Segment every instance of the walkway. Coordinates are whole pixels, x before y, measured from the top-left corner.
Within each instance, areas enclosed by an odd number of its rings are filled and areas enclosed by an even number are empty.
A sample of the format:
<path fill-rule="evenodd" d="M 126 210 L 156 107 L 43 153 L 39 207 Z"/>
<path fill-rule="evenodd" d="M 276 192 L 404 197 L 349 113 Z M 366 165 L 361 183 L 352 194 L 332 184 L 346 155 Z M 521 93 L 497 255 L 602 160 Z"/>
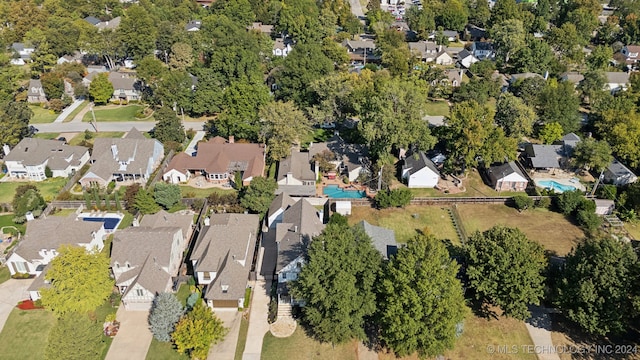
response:
<path fill-rule="evenodd" d="M 265 281 L 264 276 L 258 275 L 257 279 L 252 285 L 252 297 L 250 311 L 249 323 L 245 348 L 243 355 L 243 360 L 260 360 L 264 336 L 269 330 L 268 315 L 270 298 L 271 280 Z M 264 253 L 264 248 L 260 247 L 256 268 L 260 269 L 262 265 L 262 260 Z"/>
<path fill-rule="evenodd" d="M 222 342 L 211 346 L 207 357 L 208 359 L 225 360 L 234 360 L 236 347 L 238 341 L 242 312 L 235 309 L 213 310 L 217 317 L 223 321 L 224 327 L 228 329 L 228 332 Z"/>
<path fill-rule="evenodd" d="M 204 131 L 197 131 L 195 135 L 184 152 L 188 155 L 190 156 L 194 156 L 194 154 L 196 151 L 196 146 L 200 140 L 202 140 L 206 134 L 206 132 Z"/>
<path fill-rule="evenodd" d="M 536 353 L 539 360 L 561 360 L 557 353 L 548 353 L 549 349 L 553 349 L 553 345 L 551 337 L 551 332 L 552 324 L 548 309 L 536 306 L 530 307 L 531 314 L 531 318 L 526 321 L 526 327 L 536 349 L 543 349 Z"/>
<path fill-rule="evenodd" d="M 81 123 L 86 113 L 90 111 L 90 110 L 93 105 L 93 103 L 89 103 L 74 116 L 75 117 L 68 122 L 70 122 Z"/>
<path fill-rule="evenodd" d="M 9 315 L 19 301 L 29 299 L 29 294 L 27 289 L 32 283 L 34 279 L 10 279 L 0 285 L 0 331 L 1 331 Z"/>
<path fill-rule="evenodd" d="M 60 113 L 56 119 L 55 118 L 54 123 L 61 123 L 77 108 L 85 101 L 77 99 Z"/>
<path fill-rule="evenodd" d="M 116 314 L 116 318 L 120 323 L 120 328 L 117 335 L 115 336 L 107 354 L 105 360 L 120 360 L 124 359 L 131 360 L 145 360 L 152 338 L 152 334 L 148 327 L 148 311 L 126 311 L 121 304 Z"/>

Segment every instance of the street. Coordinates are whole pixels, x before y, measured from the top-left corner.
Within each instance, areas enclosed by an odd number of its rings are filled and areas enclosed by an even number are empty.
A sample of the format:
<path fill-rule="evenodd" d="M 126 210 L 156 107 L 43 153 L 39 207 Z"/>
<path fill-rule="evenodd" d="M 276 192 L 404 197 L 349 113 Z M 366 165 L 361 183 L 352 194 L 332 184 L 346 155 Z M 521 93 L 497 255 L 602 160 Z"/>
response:
<path fill-rule="evenodd" d="M 39 132 L 44 133 L 81 132 L 86 130 L 95 131 L 91 123 L 85 122 L 69 122 L 65 123 L 32 124 Z M 134 127 L 141 131 L 150 131 L 154 127 L 156 123 L 152 121 L 134 121 L 130 122 L 97 122 L 98 131 L 121 132 L 126 132 L 130 130 Z M 185 129 L 203 130 L 204 122 L 184 122 L 183 124 Z"/>

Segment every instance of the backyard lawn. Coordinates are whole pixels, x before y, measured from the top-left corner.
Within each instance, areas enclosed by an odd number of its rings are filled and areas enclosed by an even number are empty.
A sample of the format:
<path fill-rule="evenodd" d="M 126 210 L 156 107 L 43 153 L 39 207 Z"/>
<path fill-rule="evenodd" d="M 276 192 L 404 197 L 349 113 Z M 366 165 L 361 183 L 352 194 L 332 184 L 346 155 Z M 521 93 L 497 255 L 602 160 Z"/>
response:
<path fill-rule="evenodd" d="M 640 221 L 637 220 L 633 222 L 625 222 L 624 226 L 627 231 L 631 236 L 633 238 L 640 241 Z"/>
<path fill-rule="evenodd" d="M 121 138 L 124 134 L 124 132 L 93 132 L 93 138 L 89 140 L 88 141 L 88 142 L 93 143 L 93 139 L 98 138 Z M 69 141 L 69 145 L 78 145 L 85 139 L 84 136 L 84 132 L 80 132 L 82 133 L 79 133 Z"/>
<path fill-rule="evenodd" d="M 24 224 L 17 224 L 13 222 L 14 215 L 13 214 L 10 214 L 6 215 L 0 215 L 0 228 L 2 228 L 6 226 L 14 226 L 23 234 L 25 233 L 26 225 Z M 6 229 L 3 229 L 3 233 L 12 233 L 12 229 L 8 228 L 4 228 Z"/>
<path fill-rule="evenodd" d="M 287 338 L 276 338 L 269 332 L 265 335 L 263 343 L 261 360 L 299 359 L 330 360 L 343 360 L 356 359 L 357 341 L 351 341 L 345 344 L 337 345 L 333 346 L 327 343 L 321 343 L 307 336 L 301 326 L 298 326 L 293 335 Z"/>
<path fill-rule="evenodd" d="M 173 342 L 161 342 L 153 338 L 149 347 L 146 357 L 147 360 L 187 360 L 190 358 L 184 354 L 180 354 L 175 350 L 173 348 Z"/>
<path fill-rule="evenodd" d="M 94 110 L 96 121 L 101 122 L 135 121 L 147 121 L 152 120 L 152 118 L 143 120 L 134 116 L 145 107 L 138 105 L 125 105 L 121 106 L 117 105 L 107 105 L 107 107 L 95 107 Z M 90 122 L 93 118 L 92 112 L 88 111 L 84 116 L 82 122 Z"/>
<path fill-rule="evenodd" d="M 484 197 L 507 196 L 512 196 L 520 194 L 525 194 L 525 192 L 511 192 L 507 191 L 497 192 L 489 186 L 485 184 L 477 170 L 474 169 L 468 173 L 466 179 L 463 179 L 463 184 L 466 190 L 464 192 L 452 194 L 446 194 L 439 190 L 427 188 L 422 189 L 418 188 L 410 189 L 414 197 L 441 197 L 445 196 L 460 197 Z"/>
<path fill-rule="evenodd" d="M 31 310 L 25 311 L 14 308 L 11 312 L 0 335 L 0 348 L 2 352 L 1 358 L 5 360 L 38 359 L 43 359 L 49 333 L 55 322 L 55 318 L 51 312 L 46 310 Z"/>
<path fill-rule="evenodd" d="M 475 230 L 484 231 L 497 224 L 520 228 L 530 239 L 539 243 L 547 250 L 554 252 L 559 256 L 565 256 L 584 236 L 583 231 L 578 227 L 567 220 L 562 214 L 543 209 L 532 209 L 520 213 L 515 209 L 504 205 L 490 204 L 464 204 L 457 207 L 467 234 L 472 234 Z"/>
<path fill-rule="evenodd" d="M 30 124 L 51 123 L 56 119 L 59 114 L 54 113 L 52 110 L 42 108 L 41 106 L 30 105 L 29 107 L 33 112 L 34 114 L 30 121 Z"/>
<path fill-rule="evenodd" d="M 373 225 L 380 226 L 394 230 L 398 242 L 404 243 L 415 236 L 419 231 L 423 232 L 427 231 L 440 239 L 449 239 L 455 244 L 460 243 L 446 207 L 436 206 L 428 206 L 410 205 L 404 208 L 392 208 L 379 210 L 366 206 L 356 206 L 352 207 L 352 213 L 348 218 L 350 224 L 355 224 L 363 220 L 365 220 Z"/>
<path fill-rule="evenodd" d="M 425 106 L 425 111 L 427 115 L 434 116 L 445 116 L 449 115 L 449 106 L 447 102 L 445 101 L 428 101 Z"/>
<path fill-rule="evenodd" d="M 41 194 L 46 201 L 52 201 L 58 194 L 67 182 L 67 178 L 59 177 L 52 178 L 39 182 L 4 182 L 0 183 L 0 203 L 11 203 L 14 197 L 15 189 L 21 185 L 30 184 L 35 185 L 39 190 Z"/>
<path fill-rule="evenodd" d="M 215 193 L 222 194 L 226 194 L 237 191 L 233 189 L 224 189 L 213 187 L 215 188 L 197 188 L 186 185 L 180 185 L 183 197 L 187 197 L 204 198 L 208 197 L 210 194 Z"/>
<path fill-rule="evenodd" d="M 36 133 L 34 136 L 34 138 L 44 139 L 51 140 L 56 139 L 59 137 L 60 133 L 50 133 L 44 132 L 46 133 Z"/>

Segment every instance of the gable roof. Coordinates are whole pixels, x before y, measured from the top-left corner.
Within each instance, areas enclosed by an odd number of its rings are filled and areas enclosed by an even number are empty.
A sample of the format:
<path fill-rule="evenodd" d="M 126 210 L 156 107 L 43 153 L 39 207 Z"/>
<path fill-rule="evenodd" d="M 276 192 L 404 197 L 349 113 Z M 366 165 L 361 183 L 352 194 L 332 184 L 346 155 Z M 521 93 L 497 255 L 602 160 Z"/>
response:
<path fill-rule="evenodd" d="M 574 84 L 578 84 L 579 83 L 584 79 L 584 75 L 583 75 L 578 72 L 566 72 L 562 74 L 561 73 L 560 79 L 564 81 L 568 81 Z"/>
<path fill-rule="evenodd" d="M 562 155 L 563 145 L 547 145 L 529 144 L 525 144 L 525 151 L 530 159 L 531 163 L 534 168 L 560 168 L 559 159 Z"/>
<path fill-rule="evenodd" d="M 277 251 L 276 272 L 278 272 L 298 257 L 304 254 L 304 248 L 313 237 L 319 235 L 325 227 L 318 215 L 317 210 L 305 199 L 301 199 L 284 211 L 281 223 L 276 225 L 275 236 L 275 240 L 277 244 Z"/>
<path fill-rule="evenodd" d="M 112 84 L 115 91 L 121 90 L 128 91 L 138 90 L 136 84 L 139 80 L 133 75 L 128 73 L 118 72 L 109 72 L 108 79 Z"/>
<path fill-rule="evenodd" d="M 45 96 L 44 90 L 40 79 L 31 79 L 29 82 L 29 88 L 28 86 L 27 96 Z"/>
<path fill-rule="evenodd" d="M 185 30 L 188 31 L 196 31 L 200 30 L 202 23 L 202 21 L 200 20 L 190 20 L 185 26 Z"/>
<path fill-rule="evenodd" d="M 397 244 L 394 231 L 390 229 L 385 228 L 372 225 L 365 220 L 363 220 L 357 225 L 362 228 L 367 235 L 371 238 L 373 246 L 380 252 L 385 260 L 388 260 L 389 258 L 397 253 L 398 244 Z"/>
<path fill-rule="evenodd" d="M 169 213 L 164 210 L 162 210 L 155 214 L 149 214 L 145 215 L 140 222 L 141 227 L 157 228 L 168 227 L 176 227 L 181 229 L 184 237 L 186 237 L 193 223 L 193 214 L 173 213 Z"/>
<path fill-rule="evenodd" d="M 261 33 L 270 34 L 272 33 L 274 26 L 272 25 L 267 25 L 263 24 L 260 22 L 254 22 L 249 26 L 246 28 L 249 30 L 257 30 L 261 32 Z"/>
<path fill-rule="evenodd" d="M 97 30 L 112 29 L 116 29 L 119 25 L 121 21 L 121 17 L 119 16 L 117 17 L 106 21 L 102 21 L 94 25 L 99 29 Z"/>
<path fill-rule="evenodd" d="M 277 180 L 279 181 L 285 178 L 291 172 L 292 177 L 299 180 L 316 180 L 316 176 L 313 170 L 312 157 L 314 156 L 307 152 L 301 152 L 292 148 L 291 155 L 284 159 L 281 159 L 278 166 L 278 175 Z"/>
<path fill-rule="evenodd" d="M 473 55 L 469 50 L 465 49 L 464 49 L 457 53 L 458 60 L 459 59 L 461 60 L 471 56 L 472 58 L 473 56 Z"/>
<path fill-rule="evenodd" d="M 627 48 L 628 52 L 633 53 L 640 53 L 640 45 L 626 45 L 628 46 L 624 46 Z"/>
<path fill-rule="evenodd" d="M 84 18 L 85 21 L 94 26 L 95 26 L 101 22 L 98 18 L 92 16 L 88 16 Z"/>
<path fill-rule="evenodd" d="M 5 161 L 18 161 L 27 166 L 34 166 L 43 164 L 47 161 L 47 166 L 52 170 L 64 170 L 71 166 L 80 166 L 82 157 L 88 152 L 88 148 L 80 146 L 74 146 L 66 145 L 63 141 L 32 138 L 23 138 L 5 157 Z"/>
<path fill-rule="evenodd" d="M 421 151 L 417 153 L 411 151 L 406 154 L 404 161 L 403 169 L 407 170 L 409 174 L 414 174 L 423 169 L 427 168 L 439 176 L 440 174 L 438 170 L 433 161 L 428 158 L 425 153 Z"/>
<path fill-rule="evenodd" d="M 285 193 L 280 193 L 275 197 L 270 206 L 268 210 L 268 215 L 270 216 L 275 213 L 280 209 L 285 210 L 297 202 L 295 200 Z"/>
<path fill-rule="evenodd" d="M 635 176 L 635 175 L 631 170 L 614 158 L 614 160 L 608 165 L 607 169 L 614 177 Z"/>
<path fill-rule="evenodd" d="M 156 264 L 150 253 L 145 259 L 143 263 L 140 267 L 123 274 L 123 275 L 131 273 L 131 277 L 135 277 L 135 279 L 127 288 L 122 297 L 126 297 L 129 292 L 133 290 L 136 284 L 142 287 L 155 295 L 163 292 L 167 290 L 167 287 L 172 276 L 164 270 L 157 262 Z"/>
<path fill-rule="evenodd" d="M 157 228 L 145 227 L 131 227 L 115 232 L 112 244 L 111 259 L 111 265 L 113 266 L 117 263 L 121 265 L 128 263 L 133 267 L 142 266 L 149 256 L 160 266 L 168 267 L 170 263 L 174 238 L 175 233 L 182 231 L 179 227 L 161 227 Z"/>
<path fill-rule="evenodd" d="M 572 141 L 580 141 L 581 139 L 578 135 L 572 132 L 563 136 L 561 140 L 566 142 L 567 141 L 571 142 Z"/>
<path fill-rule="evenodd" d="M 343 46 L 347 47 L 353 51 L 364 49 L 371 51 L 375 49 L 376 47 L 376 42 L 372 40 L 351 40 L 347 39 L 342 42 Z"/>
<path fill-rule="evenodd" d="M 511 162 L 504 163 L 500 165 L 492 166 L 487 171 L 492 184 L 496 184 L 497 181 L 505 177 L 514 173 L 518 175 L 526 181 L 528 181 L 527 178 L 517 166 L 514 161 L 509 161 Z"/>
<path fill-rule="evenodd" d="M 494 49 L 493 43 L 477 41 L 473 43 L 474 50 L 487 51 L 493 51 Z"/>
<path fill-rule="evenodd" d="M 607 84 L 608 83 L 623 84 L 627 84 L 629 82 L 630 74 L 627 72 L 605 72 L 605 76 Z"/>
<path fill-rule="evenodd" d="M 337 161 L 341 161 L 343 165 L 347 167 L 349 172 L 361 166 L 367 155 L 367 150 L 365 146 L 358 144 L 352 144 L 345 142 L 339 135 L 335 135 L 325 142 L 319 143 L 311 143 L 309 146 L 309 153 L 311 157 L 326 150 L 329 150 L 335 154 Z"/>

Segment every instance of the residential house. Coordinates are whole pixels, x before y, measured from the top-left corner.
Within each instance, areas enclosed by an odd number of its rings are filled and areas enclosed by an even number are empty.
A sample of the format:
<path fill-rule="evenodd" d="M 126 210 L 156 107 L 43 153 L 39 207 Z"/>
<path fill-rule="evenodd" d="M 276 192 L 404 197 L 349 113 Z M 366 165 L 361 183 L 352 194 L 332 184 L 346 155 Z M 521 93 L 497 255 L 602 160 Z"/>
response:
<path fill-rule="evenodd" d="M 104 66 L 89 65 L 88 67 L 87 65 L 87 75 L 83 78 L 82 83 L 85 87 L 89 87 L 92 81 L 98 73 L 108 72 L 109 70 Z"/>
<path fill-rule="evenodd" d="M 380 62 L 380 55 L 376 53 L 376 44 L 374 40 L 351 40 L 347 39 L 342 42 L 342 46 L 346 48 L 352 62 L 353 63 L 365 64 L 369 62 Z"/>
<path fill-rule="evenodd" d="M 609 90 L 612 94 L 620 91 L 626 91 L 629 83 L 630 73 L 626 72 L 604 72 L 606 80 L 603 90 Z"/>
<path fill-rule="evenodd" d="M 119 16 L 109 20 L 105 21 L 101 21 L 98 23 L 94 25 L 98 30 L 98 31 L 109 30 L 115 30 L 118 28 L 121 21 L 121 17 Z"/>
<path fill-rule="evenodd" d="M 615 209 L 615 203 L 613 200 L 603 199 L 593 199 L 593 200 L 595 204 L 595 213 L 598 215 L 611 215 Z"/>
<path fill-rule="evenodd" d="M 292 149 L 291 155 L 279 162 L 277 177 L 278 188 L 277 193 L 286 193 L 293 196 L 316 196 L 316 183 L 319 173 L 318 164 L 313 159 L 314 153 Z"/>
<path fill-rule="evenodd" d="M 36 51 L 34 46 L 23 43 L 13 43 L 11 47 L 16 55 L 17 56 L 10 61 L 14 65 L 23 65 L 31 60 L 31 54 Z"/>
<path fill-rule="evenodd" d="M 72 55 L 64 55 L 58 58 L 57 63 L 59 65 L 67 63 L 81 63 L 83 55 L 79 52 L 77 51 Z"/>
<path fill-rule="evenodd" d="M 384 260 L 388 260 L 397 253 L 398 245 L 395 237 L 395 233 L 393 230 L 369 224 L 366 220 L 363 220 L 356 225 L 361 227 L 364 231 L 371 239 L 373 245 L 381 254 Z"/>
<path fill-rule="evenodd" d="M 203 176 L 207 181 L 222 184 L 229 184 L 235 181 L 235 174 L 239 172 L 244 186 L 249 185 L 253 178 L 264 175 L 266 150 L 264 144 L 235 143 L 234 137 L 230 137 L 228 141 L 221 137 L 215 137 L 206 142 L 198 143 L 195 156 L 191 156 L 185 153 L 178 154 L 172 159 L 163 175 L 163 180 L 175 184 L 188 181 L 193 176 Z"/>
<path fill-rule="evenodd" d="M 472 43 L 471 48 L 470 47 L 471 52 L 477 59 L 482 60 L 488 59 L 489 60 L 495 60 L 495 52 L 494 48 L 493 43 L 487 42 L 481 42 L 477 41 Z"/>
<path fill-rule="evenodd" d="M 464 47 L 458 44 L 454 44 L 450 46 L 446 46 L 444 50 L 450 55 L 455 58 L 459 56 L 457 55 L 464 50 L 465 50 Z"/>
<path fill-rule="evenodd" d="M 584 79 L 584 75 L 583 75 L 578 72 L 566 72 L 560 75 L 560 80 L 565 81 L 571 82 L 574 86 L 575 87 L 577 87 L 582 80 Z"/>
<path fill-rule="evenodd" d="M 7 265 L 11 274 L 24 273 L 37 276 L 41 274 L 45 266 L 58 255 L 58 250 L 61 245 L 81 246 L 90 251 L 94 250 L 101 251 L 104 246 L 104 240 L 106 233 L 103 222 L 84 221 L 73 214 L 67 217 L 52 216 L 35 220 L 28 223 L 25 234 L 10 254 L 7 260 Z"/>
<path fill-rule="evenodd" d="M 553 144 L 559 145 L 563 145 L 563 149 L 565 157 L 571 157 L 576 146 L 581 140 L 579 136 L 572 132 L 572 133 L 567 134 L 561 138 L 561 140 Z"/>
<path fill-rule="evenodd" d="M 458 41 L 458 37 L 459 35 L 457 31 L 449 30 L 444 30 L 443 32 L 442 30 L 442 35 L 450 42 L 456 42 Z M 433 31 L 428 35 L 427 39 L 430 40 L 436 40 L 438 36 L 439 31 Z"/>
<path fill-rule="evenodd" d="M 31 79 L 29 82 L 29 86 L 27 92 L 27 101 L 30 103 L 47 103 L 47 98 L 45 93 L 40 79 Z"/>
<path fill-rule="evenodd" d="M 461 86 L 462 82 L 462 78 L 464 73 L 464 69 L 449 69 L 445 71 L 446 77 L 447 78 L 442 80 L 446 81 L 452 87 L 456 88 Z"/>
<path fill-rule="evenodd" d="M 67 177 L 73 174 L 88 162 L 90 157 L 88 148 L 80 146 L 70 146 L 61 141 L 33 138 L 23 138 L 12 150 L 8 151 L 8 145 L 4 150 L 6 156 L 4 159 L 7 170 L 7 177 L 11 179 L 28 179 L 32 181 L 41 181 L 46 179 L 46 168 L 50 168 L 52 177 Z"/>
<path fill-rule="evenodd" d="M 282 218 L 284 211 L 296 203 L 296 201 L 287 194 L 288 193 L 282 192 L 275 197 L 270 206 L 267 213 L 267 226 L 274 229 L 277 223 L 282 222 Z"/>
<path fill-rule="evenodd" d="M 457 54 L 458 63 L 463 67 L 468 69 L 472 66 L 471 65 L 479 61 L 469 50 L 464 49 Z"/>
<path fill-rule="evenodd" d="M 200 20 L 190 20 L 185 26 L 185 30 L 188 32 L 195 32 L 199 31 L 202 25 L 202 21 Z"/>
<path fill-rule="evenodd" d="M 112 181 L 120 182 L 129 181 L 145 183 L 162 160 L 164 153 L 163 145 L 155 139 L 146 139 L 137 129 L 133 128 L 124 138 L 95 138 L 92 155 L 89 161 L 91 167 L 79 181 L 82 186 L 88 187 L 92 184 L 105 187 Z"/>
<path fill-rule="evenodd" d="M 501 90 L 503 92 L 507 91 L 509 86 L 509 82 L 507 79 L 506 75 L 502 74 L 498 71 L 496 69 L 491 76 L 491 79 L 496 82 L 500 84 Z"/>
<path fill-rule="evenodd" d="M 518 167 L 514 161 L 511 161 L 500 165 L 492 166 L 487 169 L 487 177 L 490 183 L 489 184 L 495 191 L 525 191 L 528 183 L 527 177 L 525 175 Z"/>
<path fill-rule="evenodd" d="M 274 43 L 272 51 L 272 55 L 275 56 L 282 57 L 286 57 L 292 50 L 293 41 L 291 39 L 287 38 L 277 38 Z"/>
<path fill-rule="evenodd" d="M 287 283 L 297 279 L 303 265 L 306 248 L 312 238 L 320 234 L 325 226 L 318 211 L 305 199 L 299 199 L 292 205 L 288 205 L 291 201 L 286 199 L 287 207 L 270 225 L 268 229 L 262 233 L 262 244 L 264 251 L 262 266 L 260 274 L 269 280 L 278 280 L 278 296 L 279 302 L 295 304 L 301 304 L 300 299 L 293 299 L 289 296 Z M 278 204 L 271 207 L 280 209 L 283 199 L 278 199 Z M 267 215 L 271 217 L 272 213 Z"/>
<path fill-rule="evenodd" d="M 114 90 L 111 101 L 138 101 L 141 97 L 141 87 L 137 78 L 132 74 L 120 72 L 110 72 L 108 77 L 113 86 Z"/>
<path fill-rule="evenodd" d="M 435 59 L 435 63 L 438 65 L 449 66 L 454 64 L 454 62 L 453 58 L 447 51 L 441 50 L 436 54 Z"/>
<path fill-rule="evenodd" d="M 526 144 L 525 147 L 524 157 L 529 167 L 542 171 L 547 171 L 561 168 L 561 161 L 564 165 L 566 159 L 564 150 L 564 145 L 550 145 Z"/>
<path fill-rule="evenodd" d="M 367 153 L 366 149 L 363 145 L 346 143 L 339 135 L 335 135 L 324 143 L 311 143 L 309 146 L 310 157 L 328 150 L 335 155 L 336 160 L 331 162 L 336 166 L 337 175 L 347 177 L 350 183 L 356 181 L 360 174 L 366 171 Z"/>
<path fill-rule="evenodd" d="M 603 175 L 604 177 L 604 181 L 615 185 L 620 186 L 630 184 L 635 182 L 639 179 L 633 172 L 615 158 L 610 165 L 606 168 Z"/>
<path fill-rule="evenodd" d="M 434 163 L 428 158 L 424 152 L 408 152 L 404 160 L 404 164 L 402 168 L 402 178 L 406 181 L 409 188 L 433 188 L 437 186 L 440 177 L 440 173 Z"/>
<path fill-rule="evenodd" d="M 441 46 L 438 46 L 435 42 L 423 41 L 419 41 L 417 42 L 410 42 L 408 43 L 410 50 L 415 56 L 419 57 L 421 61 L 426 62 L 434 62 L 436 56 L 441 49 Z"/>
<path fill-rule="evenodd" d="M 624 57 L 625 57 L 625 61 L 628 67 L 635 68 L 636 64 L 640 58 L 640 45 L 627 45 L 622 48 L 621 52 Z"/>
<path fill-rule="evenodd" d="M 204 298 L 207 304 L 212 308 L 240 308 L 244 306 L 244 298 L 254 254 L 260 220 L 258 215 L 250 214 L 213 214 L 209 220 L 205 221 L 205 225 L 198 238 L 190 258 L 198 284 L 205 285 Z"/>
<path fill-rule="evenodd" d="M 272 35 L 274 26 L 272 25 L 267 25 L 263 24 L 260 22 L 253 22 L 249 27 L 248 25 L 247 30 L 255 30 L 266 35 L 270 36 Z"/>

